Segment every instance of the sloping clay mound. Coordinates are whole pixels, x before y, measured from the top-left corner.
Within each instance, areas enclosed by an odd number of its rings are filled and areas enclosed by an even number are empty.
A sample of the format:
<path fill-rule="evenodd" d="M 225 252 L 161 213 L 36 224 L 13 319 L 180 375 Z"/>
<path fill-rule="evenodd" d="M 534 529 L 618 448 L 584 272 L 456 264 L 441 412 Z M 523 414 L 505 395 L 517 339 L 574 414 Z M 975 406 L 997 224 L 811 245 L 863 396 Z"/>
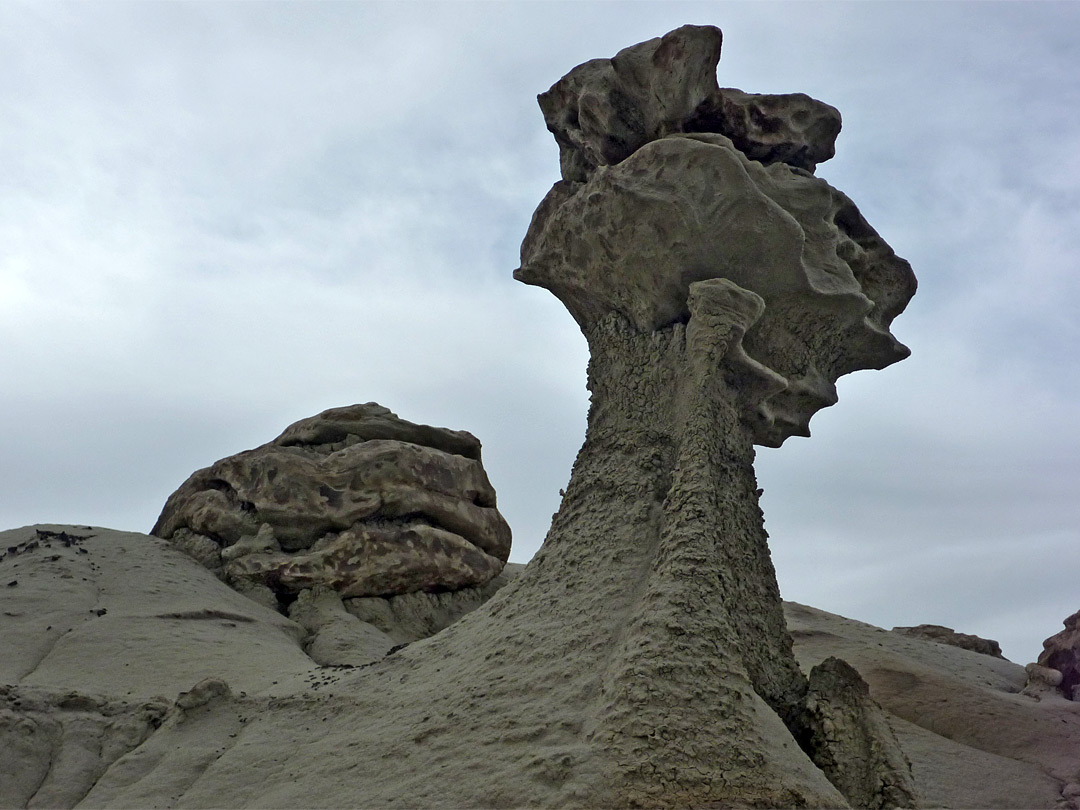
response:
<path fill-rule="evenodd" d="M 1080 704 L 1049 691 L 1036 698 L 1020 693 L 1028 676 L 1023 667 L 1007 660 L 850 620 L 796 603 L 785 603 L 785 614 L 801 667 L 807 670 L 829 656 L 841 657 L 855 667 L 869 685 L 872 697 L 889 713 L 892 726 L 910 762 L 925 805 L 957 808 L 1076 807 L 1080 784 Z"/>
<path fill-rule="evenodd" d="M 100 807 L 415 807 L 510 806 L 510 795 L 536 806 L 553 806 L 572 752 L 559 743 L 569 730 L 547 720 L 558 711 L 545 703 L 547 662 L 537 662 L 534 700 L 479 690 L 459 707 L 439 705 L 446 679 L 480 678 L 484 660 L 424 672 L 404 654 L 416 647 L 441 645 L 442 633 L 364 667 L 320 667 L 303 653 L 303 628 L 230 590 L 202 566 L 158 539 L 139 534 L 73 526 L 38 526 L 0 533 L 0 549 L 18 548 L 0 558 L 0 598 L 5 646 L 0 693 L 0 807 Z M 835 655 L 856 667 L 883 708 L 910 762 L 924 805 L 944 807 L 1076 807 L 1080 744 L 1080 705 L 1050 693 L 1038 699 L 1021 694 L 1025 669 L 1008 661 L 885 630 L 789 602 L 784 609 L 803 669 Z M 469 756 L 471 701 L 495 701 L 505 710 L 498 757 Z M 508 787 L 499 780 L 501 760 L 526 760 L 535 776 L 526 783 Z M 433 767 L 419 771 L 407 765 L 420 750 Z M 498 596 L 478 611 L 498 610 Z M 469 615 L 453 627 L 467 630 Z M 384 722 L 395 715 L 408 723 Z"/>

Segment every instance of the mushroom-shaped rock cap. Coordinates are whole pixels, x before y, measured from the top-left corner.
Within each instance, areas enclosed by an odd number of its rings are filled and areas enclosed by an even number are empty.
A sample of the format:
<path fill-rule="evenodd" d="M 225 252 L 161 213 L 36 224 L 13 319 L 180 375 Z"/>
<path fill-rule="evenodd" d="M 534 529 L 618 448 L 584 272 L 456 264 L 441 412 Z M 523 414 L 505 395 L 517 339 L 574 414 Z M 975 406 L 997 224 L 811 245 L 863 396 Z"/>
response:
<path fill-rule="evenodd" d="M 888 331 L 893 318 L 903 310 L 917 287 L 912 271 L 866 222 L 849 198 L 799 165 L 807 155 L 831 156 L 833 142 L 777 145 L 778 126 L 762 126 L 762 116 L 737 116 L 734 104 L 716 103 L 714 72 L 720 41 L 717 29 L 684 27 L 662 38 L 628 48 L 611 60 L 594 60 L 574 70 L 541 98 L 541 105 L 563 151 L 564 180 L 556 184 L 538 207 L 522 245 L 518 280 L 547 288 L 565 304 L 587 335 L 598 319 L 617 312 L 643 333 L 689 320 L 688 296 L 692 283 L 723 277 L 764 299 L 764 314 L 746 333 L 743 347 L 750 357 L 783 378 L 787 384 L 761 401 L 750 402 L 743 418 L 753 426 L 755 443 L 778 447 L 789 435 L 809 435 L 808 422 L 815 411 L 836 401 L 835 379 L 861 368 L 882 368 L 910 354 Z M 804 111 L 793 118 L 804 123 L 814 117 L 806 110 L 833 109 L 802 96 L 792 97 L 790 108 Z M 740 91 L 722 91 L 748 105 L 780 110 L 775 96 L 759 103 Z M 749 134 L 744 124 L 756 121 L 762 132 Z M 604 140 L 601 125 L 612 127 L 612 139 Z M 709 124 L 718 131 L 688 131 Z"/>
<path fill-rule="evenodd" d="M 495 493 L 480 462 L 480 442 L 469 433 L 407 422 L 375 403 L 332 409 L 289 426 L 275 441 L 224 459 L 192 475 L 168 500 L 151 534 L 169 539 L 233 583 L 264 583 L 281 595 L 324 584 L 349 597 L 393 595 L 415 591 L 455 590 L 484 584 L 501 571 L 510 551 L 511 531 L 497 509 Z"/>

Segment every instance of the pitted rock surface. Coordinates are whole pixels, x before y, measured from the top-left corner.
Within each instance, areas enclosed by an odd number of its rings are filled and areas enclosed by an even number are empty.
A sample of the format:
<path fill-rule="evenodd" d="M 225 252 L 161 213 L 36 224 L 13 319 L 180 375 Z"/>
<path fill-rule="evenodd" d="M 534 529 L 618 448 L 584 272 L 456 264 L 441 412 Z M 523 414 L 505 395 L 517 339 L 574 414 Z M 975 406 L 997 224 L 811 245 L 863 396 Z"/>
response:
<path fill-rule="evenodd" d="M 834 156 L 834 142 L 841 129 L 841 116 L 835 108 L 802 94 L 762 95 L 718 87 L 716 70 L 721 55 L 722 34 L 716 27 L 687 25 L 660 37 L 624 49 L 610 59 L 593 59 L 572 70 L 538 98 L 547 125 L 559 145 L 563 180 L 583 183 L 598 167 L 618 164 L 646 143 L 675 133 L 708 132 L 726 135 L 748 158 L 766 163 L 780 162 L 813 172 L 817 164 Z"/>
<path fill-rule="evenodd" d="M 915 292 L 917 283 L 908 263 L 893 252 L 847 196 L 807 170 L 830 155 L 840 119 L 833 109 L 802 95 L 758 96 L 716 87 L 715 73 L 721 38 L 716 28 L 688 26 L 622 51 L 610 60 L 593 60 L 575 69 L 539 98 L 545 117 L 562 150 L 563 176 L 539 205 L 522 246 L 518 280 L 548 289 L 565 304 L 587 335 L 607 316 L 618 315 L 644 334 L 690 320 L 689 295 L 693 283 L 722 277 L 763 299 L 764 311 L 747 330 L 741 349 L 774 376 L 777 385 L 754 386 L 757 398 L 744 398 L 740 418 L 752 428 L 755 443 L 776 448 L 792 435 L 808 436 L 812 414 L 837 401 L 836 378 L 860 369 L 882 369 L 910 354 L 889 329 Z"/>
<path fill-rule="evenodd" d="M 1037 664 L 1046 669 L 1059 671 L 1061 677 L 1056 686 L 1063 695 L 1071 700 L 1080 701 L 1080 610 L 1064 620 L 1065 629 L 1045 640 L 1043 644 L 1044 648 L 1038 659 Z"/>
<path fill-rule="evenodd" d="M 480 442 L 469 433 L 410 423 L 375 403 L 332 409 L 292 425 L 270 443 L 224 459 L 192 475 L 168 500 L 151 533 L 171 541 L 240 589 L 262 584 L 278 594 L 294 594 L 306 588 L 326 586 L 346 597 L 382 596 L 422 591 L 452 590 L 482 585 L 500 572 L 510 552 L 510 529 L 496 508 L 496 496 L 480 461 Z"/>

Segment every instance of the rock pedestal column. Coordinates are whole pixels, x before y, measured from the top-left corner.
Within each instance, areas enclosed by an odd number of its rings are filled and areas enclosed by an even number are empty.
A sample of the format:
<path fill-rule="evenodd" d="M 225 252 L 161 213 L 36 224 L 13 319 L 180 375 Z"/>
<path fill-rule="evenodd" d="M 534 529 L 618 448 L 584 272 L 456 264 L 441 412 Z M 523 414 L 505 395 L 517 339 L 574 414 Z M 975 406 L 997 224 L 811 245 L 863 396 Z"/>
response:
<path fill-rule="evenodd" d="M 764 777 L 770 766 L 767 740 L 792 748 L 783 759 L 797 758 L 796 745 L 777 720 L 794 726 L 800 719 L 806 684 L 792 653 L 758 502 L 751 431 L 740 420 L 740 394 L 724 376 L 755 371 L 740 356 L 742 335 L 763 311 L 760 297 L 720 280 L 691 285 L 691 321 L 662 332 L 639 336 L 612 318 L 590 332 L 594 404 L 589 425 L 590 440 L 582 450 L 574 478 L 584 488 L 602 489 L 600 476 L 589 482 L 590 457 L 628 456 L 653 474 L 640 499 L 650 524 L 638 575 L 623 585 L 635 598 L 605 671 L 599 711 L 589 736 L 620 763 L 616 794 L 629 803 L 691 803 L 739 796 L 741 801 L 783 804 L 797 799 Z M 580 543 L 583 537 L 569 525 L 562 530 Z"/>

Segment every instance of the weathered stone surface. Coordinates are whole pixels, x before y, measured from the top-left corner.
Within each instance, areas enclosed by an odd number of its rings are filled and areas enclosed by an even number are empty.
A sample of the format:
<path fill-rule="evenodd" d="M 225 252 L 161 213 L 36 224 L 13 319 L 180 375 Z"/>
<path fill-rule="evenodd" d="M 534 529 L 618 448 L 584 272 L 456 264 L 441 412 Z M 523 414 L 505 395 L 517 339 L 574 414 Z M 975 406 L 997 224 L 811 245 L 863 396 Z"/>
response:
<path fill-rule="evenodd" d="M 387 634 L 367 622 L 361 621 L 346 611 L 339 594 L 330 588 L 321 586 L 303 591 L 289 607 L 289 616 L 308 631 L 303 650 L 317 663 L 324 666 L 360 666 L 381 659 L 395 643 Z M 372 601 L 383 602 L 388 601 L 377 597 L 372 597 Z"/>
<path fill-rule="evenodd" d="M 855 808 L 908 808 L 920 806 L 910 766 L 882 709 L 870 696 L 868 685 L 853 667 L 841 659 L 830 657 L 812 669 L 809 678 L 804 746 L 811 751 L 815 762 Z"/>
<path fill-rule="evenodd" d="M 915 783 L 926 807 L 981 808 L 1059 808 L 1067 785 L 1075 781 L 1080 752 L 1080 704 L 1065 700 L 1055 692 L 1037 700 L 1020 693 L 1025 681 L 1025 668 L 1006 660 L 886 630 L 788 601 L 784 610 L 802 669 L 809 671 L 830 657 L 840 657 L 855 667 L 869 687 L 870 696 L 881 706 L 912 767 Z"/>
<path fill-rule="evenodd" d="M 986 639 L 970 634 L 958 633 L 951 628 L 939 625 L 927 624 L 922 624 L 917 626 L 905 627 L 894 627 L 893 631 L 901 634 L 920 637 L 941 643 L 950 645 L 999 658 L 1004 658 L 999 643 L 994 640 Z"/>
<path fill-rule="evenodd" d="M 812 172 L 818 163 L 831 158 L 842 121 L 836 109 L 802 94 L 756 95 L 717 86 L 716 69 L 720 56 L 723 35 L 715 27 L 687 25 L 656 39 L 626 48 L 610 59 L 593 59 L 572 70 L 538 98 L 547 125 L 559 145 L 563 180 L 583 183 L 598 167 L 618 164 L 648 142 L 679 132 L 706 132 L 726 135 L 748 158 L 766 163 L 783 162 Z"/>
<path fill-rule="evenodd" d="M 510 551 L 510 529 L 496 508 L 496 496 L 480 462 L 480 443 L 471 434 L 406 422 L 381 406 L 372 403 L 330 410 L 292 425 L 270 443 L 222 460 L 192 475 L 167 502 L 151 533 L 169 540 L 240 588 L 260 583 L 281 594 L 294 594 L 305 588 L 327 586 L 348 597 L 455 589 L 483 584 L 500 571 Z"/>
<path fill-rule="evenodd" d="M 221 677 L 237 690 L 254 692 L 289 674 L 306 671 L 314 666 L 300 647 L 304 629 L 240 594 L 164 540 L 140 534 L 90 527 L 40 525 L 0 532 L 0 547 L 18 550 L 0 558 L 1 581 L 20 580 L 17 588 L 0 588 L 0 683 L 123 697 L 127 701 L 147 700 L 157 695 L 172 697 L 205 677 Z"/>
<path fill-rule="evenodd" d="M 18 552 L 0 562 L 21 584 L 1 591 L 4 647 L 0 662 L 36 660 L 42 655 L 33 634 L 18 632 L 63 621 L 62 613 L 86 613 L 86 604 L 63 586 L 75 582 L 109 611 L 104 618 L 91 613 L 91 625 L 119 612 L 156 616 L 152 636 L 132 639 L 131 644 L 80 646 L 80 656 L 45 657 L 52 687 L 0 686 L 0 807 L 277 806 L 450 808 L 479 806 L 599 806 L 587 801 L 588 747 L 575 742 L 574 707 L 564 711 L 559 703 L 577 692 L 567 681 L 588 695 L 596 675 L 579 665 L 591 656 L 590 624 L 604 624 L 603 616 L 584 618 L 556 650 L 543 641 L 554 613 L 543 611 L 543 592 L 499 595 L 440 634 L 374 662 L 346 658 L 318 668 L 310 660 L 299 671 L 287 655 L 289 649 L 303 660 L 292 635 L 244 636 L 260 624 L 293 625 L 278 614 L 257 609 L 164 540 L 89 527 L 43 526 L 4 534 L 5 544 Z M 925 807 L 1075 808 L 1079 796 L 1080 705 L 1051 692 L 1038 701 L 1022 695 L 1024 668 L 1001 659 L 907 636 L 788 602 L 784 608 L 806 671 L 830 656 L 843 656 L 870 686 L 870 696 L 888 711 L 886 718 L 910 761 Z M 354 603 L 411 604 L 386 615 L 416 629 L 459 598 L 475 599 L 515 572 L 512 565 L 480 590 L 345 600 Z M 335 616 L 321 626 L 330 635 L 319 649 L 349 655 L 334 625 L 341 620 L 340 598 L 329 591 L 312 600 L 318 614 L 326 607 Z M 561 591 L 551 582 L 548 601 L 571 601 L 588 572 Z M 522 595 L 530 596 L 519 622 L 497 623 Z M 85 565 L 48 574 L 56 553 Z M 743 737 L 747 757 L 761 746 L 759 737 Z M 357 763 L 393 760 L 393 767 L 358 768 Z M 459 774 L 451 781 L 438 776 L 447 764 Z M 524 662 L 529 670 L 515 678 L 515 666 Z M 786 748 L 779 755 L 797 763 Z"/>
<path fill-rule="evenodd" d="M 1063 677 L 1060 671 L 1032 662 L 1025 666 L 1026 680 L 1021 693 L 1040 701 L 1044 696 L 1051 695 L 1056 696 L 1060 695 L 1060 687 Z"/>
<path fill-rule="evenodd" d="M 814 173 L 817 164 L 832 158 L 835 153 L 835 141 L 841 129 L 841 117 L 836 109 L 804 94 L 753 94 L 730 88 L 721 88 L 712 92 L 685 125 L 685 132 L 711 132 L 728 136 L 735 146 L 749 158 L 764 164 L 782 163 Z"/>
<path fill-rule="evenodd" d="M 617 165 L 597 170 L 586 183 L 557 183 L 538 208 L 522 246 L 522 264 L 514 275 L 521 281 L 547 288 L 565 304 L 586 333 L 607 314 L 616 313 L 644 333 L 689 320 L 688 295 L 692 283 L 721 276 L 761 297 L 766 309 L 749 330 L 742 345 L 747 355 L 773 372 L 780 384 L 760 390 L 757 399 L 746 401 L 740 417 L 753 428 L 755 443 L 778 447 L 789 435 L 809 435 L 809 419 L 821 408 L 836 403 L 835 379 L 858 369 L 879 369 L 906 357 L 910 352 L 891 335 L 889 326 L 915 292 L 916 283 L 910 269 L 864 220 L 851 200 L 819 178 L 781 164 L 766 166 L 748 159 L 722 134 L 676 135 L 647 143 Z"/>
<path fill-rule="evenodd" d="M 0 808 L 36 807 L 45 808 L 72 807 L 83 798 L 114 761 L 139 745 L 159 727 L 170 706 L 164 698 L 141 702 L 29 687 L 0 684 Z"/>
<path fill-rule="evenodd" d="M 317 663 L 324 666 L 363 666 L 382 659 L 392 648 L 433 636 L 481 606 L 523 569 L 524 565 L 508 563 L 501 573 L 479 587 L 437 592 L 417 591 L 389 597 L 343 598 L 338 591 L 322 585 L 301 591 L 288 610 L 289 617 L 308 631 L 303 650 Z"/>
<path fill-rule="evenodd" d="M 1064 630 L 1046 639 L 1043 644 L 1044 648 L 1037 661 L 1040 666 L 1060 673 L 1060 679 L 1056 685 L 1060 693 L 1071 700 L 1080 701 L 1080 612 L 1076 612 L 1064 620 Z"/>

